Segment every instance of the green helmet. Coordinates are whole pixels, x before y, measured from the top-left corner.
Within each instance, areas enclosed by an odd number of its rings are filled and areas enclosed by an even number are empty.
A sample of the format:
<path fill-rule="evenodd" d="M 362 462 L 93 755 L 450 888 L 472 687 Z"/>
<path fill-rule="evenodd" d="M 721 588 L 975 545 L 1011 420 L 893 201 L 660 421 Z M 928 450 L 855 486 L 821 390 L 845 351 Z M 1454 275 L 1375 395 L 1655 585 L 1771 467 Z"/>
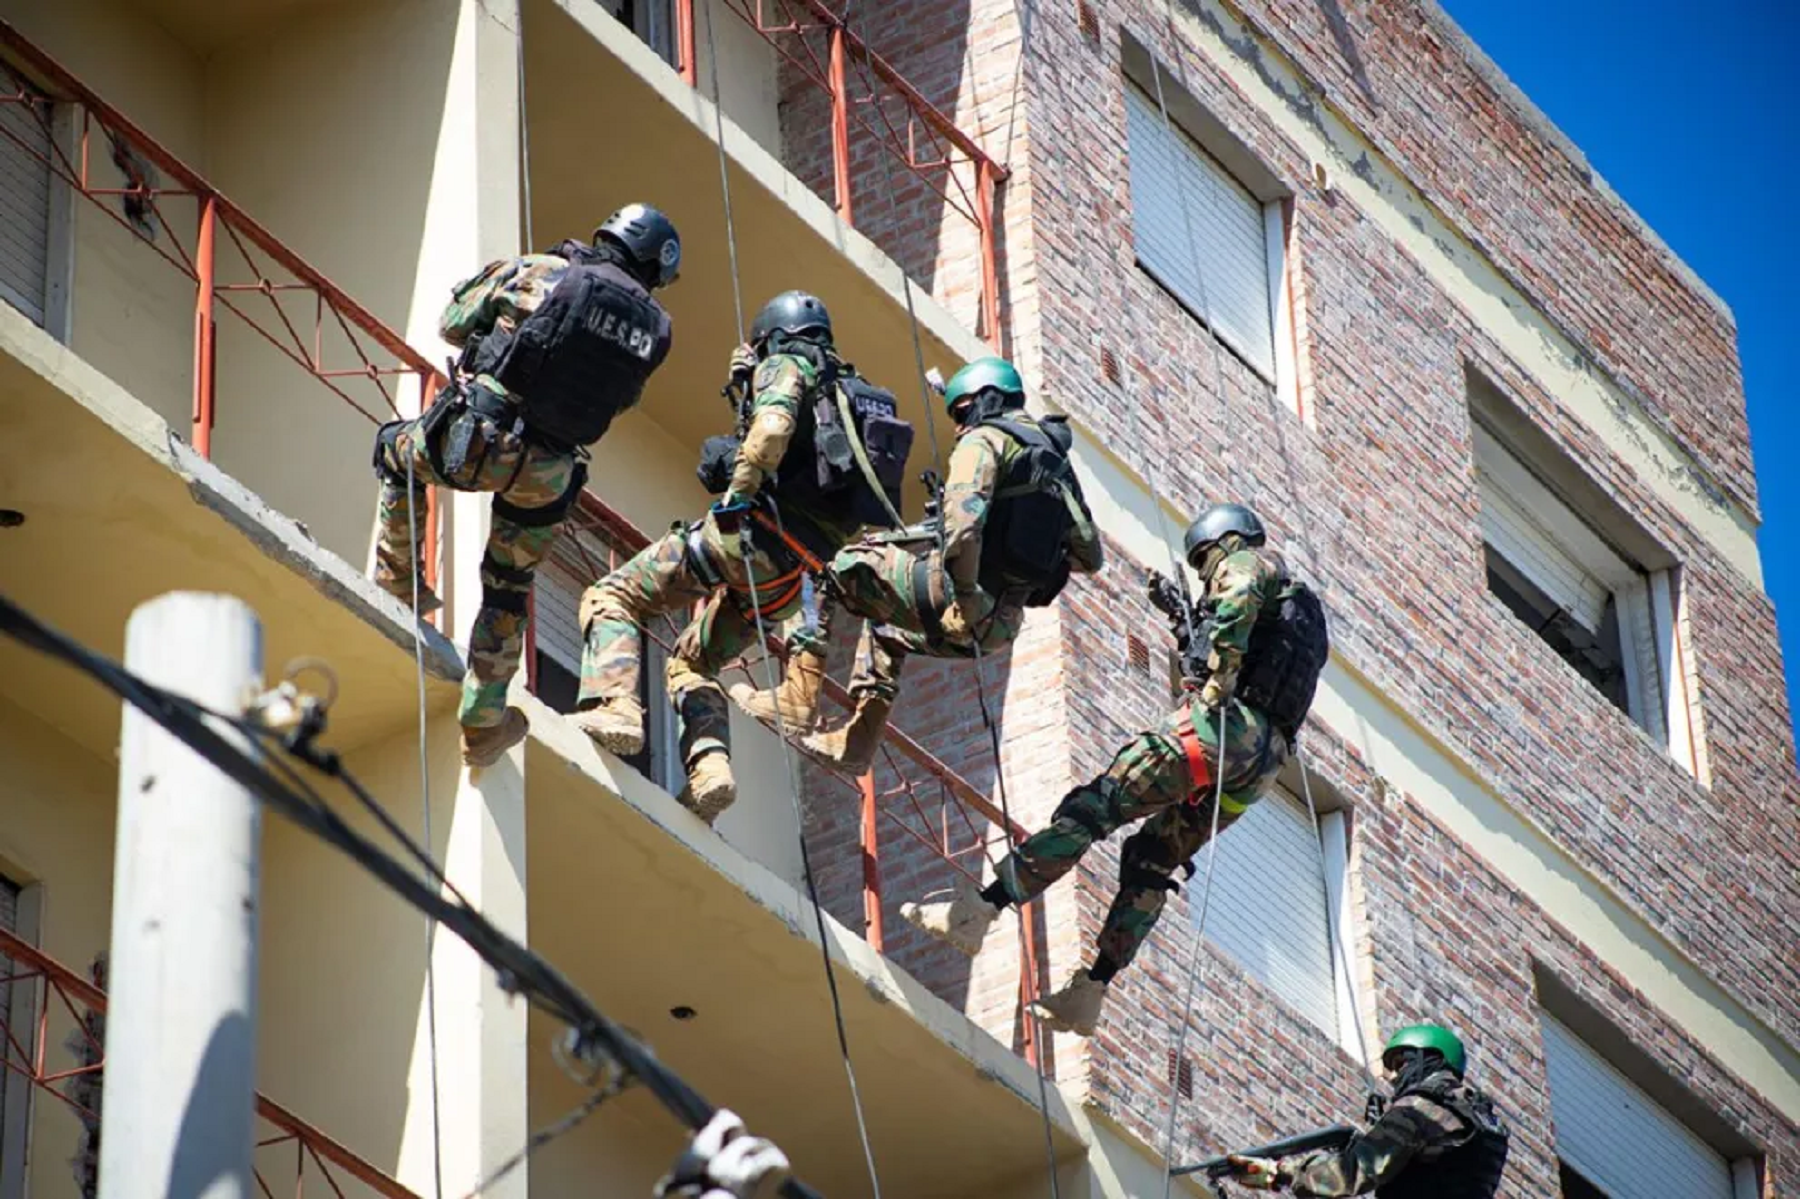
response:
<path fill-rule="evenodd" d="M 1025 390 L 1022 378 L 1014 366 L 1003 358 L 989 356 L 975 360 L 956 372 L 945 387 L 944 396 L 947 408 L 954 408 L 961 400 L 991 389 L 1022 402 Z"/>
<path fill-rule="evenodd" d="M 1383 1050 L 1384 1063 L 1388 1054 L 1399 1048 L 1414 1048 L 1440 1053 L 1449 1068 L 1460 1077 L 1466 1067 L 1466 1054 L 1463 1044 L 1457 1036 L 1441 1026 L 1430 1024 L 1417 1024 L 1400 1029 L 1391 1036 Z"/>

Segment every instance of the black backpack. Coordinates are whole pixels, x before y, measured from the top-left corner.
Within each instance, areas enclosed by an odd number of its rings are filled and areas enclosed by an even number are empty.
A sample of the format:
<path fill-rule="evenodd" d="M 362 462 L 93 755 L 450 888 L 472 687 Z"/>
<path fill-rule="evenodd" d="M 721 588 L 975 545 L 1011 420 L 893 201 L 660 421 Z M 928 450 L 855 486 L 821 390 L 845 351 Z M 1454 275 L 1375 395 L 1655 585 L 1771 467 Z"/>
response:
<path fill-rule="evenodd" d="M 1291 742 L 1297 734 L 1314 699 L 1318 681 L 1329 658 L 1329 632 L 1324 608 L 1316 593 L 1302 581 L 1284 577 L 1276 603 L 1264 608 L 1251 632 L 1249 647 L 1242 664 L 1236 694 L 1243 702 L 1263 712 Z"/>
<path fill-rule="evenodd" d="M 1065 416 L 1046 416 L 1030 420 L 995 415 L 980 422 L 1000 429 L 1022 447 L 997 481 L 985 527 L 978 582 L 991 595 L 1024 592 L 1026 607 L 1045 607 L 1058 596 L 1070 577 L 1069 539 L 1079 511 L 1086 520 L 1085 504 L 1069 457 L 1073 436 Z"/>

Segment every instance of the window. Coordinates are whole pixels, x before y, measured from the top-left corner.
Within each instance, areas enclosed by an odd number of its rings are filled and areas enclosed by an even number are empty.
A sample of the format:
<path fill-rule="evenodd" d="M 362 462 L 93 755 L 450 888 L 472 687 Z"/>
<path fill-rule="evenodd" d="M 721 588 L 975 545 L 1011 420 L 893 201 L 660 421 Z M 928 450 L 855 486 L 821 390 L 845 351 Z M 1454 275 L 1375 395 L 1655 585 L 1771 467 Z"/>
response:
<path fill-rule="evenodd" d="M 1669 739 L 1669 706 L 1665 699 L 1666 655 L 1673 650 L 1666 625 L 1672 579 L 1668 572 L 1652 573 L 1617 549 L 1490 430 L 1478 422 L 1474 427 L 1474 447 L 1489 590 L 1598 691 L 1666 746 Z"/>
<path fill-rule="evenodd" d="M 1278 787 L 1254 804 L 1218 839 L 1216 857 L 1218 876 L 1210 895 L 1205 934 L 1210 941 L 1355 1056 L 1358 1052 L 1355 1004 L 1347 971 L 1348 953 L 1332 945 L 1333 928 L 1341 938 L 1347 932 L 1347 905 L 1343 886 L 1347 856 L 1346 815 L 1341 811 L 1321 813 L 1316 831 L 1303 804 Z M 1191 919 L 1198 920 L 1210 851 L 1204 847 L 1194 860 L 1196 875 L 1184 885 Z"/>
<path fill-rule="evenodd" d="M 1174 120 L 1173 79 L 1164 71 L 1162 93 L 1171 106 L 1171 123 L 1165 124 L 1155 91 L 1127 83 L 1126 98 L 1131 202 L 1137 262 L 1194 314 L 1209 322 L 1213 333 L 1267 379 L 1278 380 L 1278 331 L 1281 321 L 1284 230 L 1280 201 L 1264 199 Z"/>
<path fill-rule="evenodd" d="M 53 234 L 51 105 L 47 99 L 40 96 L 4 66 L 0 64 L 0 89 L 9 96 L 21 94 L 31 98 L 29 103 L 0 102 L 0 296 L 41 328 L 49 323 Z"/>
<path fill-rule="evenodd" d="M 1735 1199 L 1741 1174 L 1727 1158 L 1612 1065 L 1601 1053 L 1551 1014 L 1541 1014 L 1556 1149 L 1563 1181 L 1562 1194 L 1573 1199 L 1668 1199 Z"/>
<path fill-rule="evenodd" d="M 598 573 L 592 563 L 607 564 L 611 559 L 604 544 L 591 532 L 567 530 L 537 571 L 534 595 L 536 695 L 550 708 L 566 714 L 574 711 L 578 697 L 582 643 L 578 612 L 580 596 Z M 643 752 L 624 761 L 672 794 L 680 791 L 687 779 L 680 760 L 678 718 L 668 702 L 664 672 L 667 653 L 647 636 L 641 665 L 639 697 L 646 711 L 646 743 Z"/>
<path fill-rule="evenodd" d="M 603 0 L 603 6 L 609 14 L 635 33 L 641 40 L 672 66 L 678 66 L 670 0 Z"/>

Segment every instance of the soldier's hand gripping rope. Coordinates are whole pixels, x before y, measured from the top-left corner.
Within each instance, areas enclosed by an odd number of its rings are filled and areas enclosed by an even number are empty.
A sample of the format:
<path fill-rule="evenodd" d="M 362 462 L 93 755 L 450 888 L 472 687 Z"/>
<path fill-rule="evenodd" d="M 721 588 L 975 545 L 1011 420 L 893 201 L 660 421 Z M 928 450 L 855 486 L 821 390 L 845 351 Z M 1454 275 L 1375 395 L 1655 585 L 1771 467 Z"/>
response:
<path fill-rule="evenodd" d="M 703 1129 L 696 1131 L 668 1174 L 659 1181 L 654 1192 L 656 1199 L 753 1199 L 764 1191 L 765 1183 L 785 1177 L 789 1167 L 787 1156 L 768 1139 L 747 1135 L 743 1121 L 733 1112 L 721 1108 Z"/>

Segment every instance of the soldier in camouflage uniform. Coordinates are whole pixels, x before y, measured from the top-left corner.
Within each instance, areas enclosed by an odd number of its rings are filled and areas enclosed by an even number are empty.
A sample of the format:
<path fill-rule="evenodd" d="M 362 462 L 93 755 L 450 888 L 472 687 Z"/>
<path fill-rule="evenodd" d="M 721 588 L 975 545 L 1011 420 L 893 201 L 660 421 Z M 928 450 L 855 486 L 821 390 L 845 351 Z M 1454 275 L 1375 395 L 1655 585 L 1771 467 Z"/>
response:
<path fill-rule="evenodd" d="M 1322 1198 L 1376 1193 L 1386 1199 L 1493 1199 L 1501 1181 L 1509 1145 L 1509 1131 L 1486 1094 L 1463 1079 L 1467 1059 L 1459 1038 L 1437 1025 L 1414 1025 L 1394 1034 L 1383 1053 L 1383 1067 L 1393 1076 L 1394 1092 L 1378 1119 L 1340 1148 L 1275 1159 L 1230 1154 L 1234 1181 L 1252 1190 L 1289 1189 L 1295 1196 Z"/>
<path fill-rule="evenodd" d="M 1203 513 L 1188 532 L 1188 559 L 1203 581 L 1202 618 L 1181 612 L 1181 625 L 1193 628 L 1186 670 L 1195 691 L 1155 729 L 1140 733 L 1119 750 L 1102 775 L 1069 791 L 1057 808 L 1050 825 L 1030 837 L 999 865 L 995 881 L 979 893 L 965 887 L 951 900 L 901 906 L 905 919 L 971 954 L 977 951 L 987 930 L 1007 906 L 1030 901 L 1070 871 L 1089 847 L 1128 823 L 1145 821 L 1122 848 L 1118 891 L 1099 935 L 1093 964 L 1034 1007 L 1052 1029 L 1092 1035 L 1111 979 L 1132 959 L 1158 920 L 1177 869 L 1188 864 L 1209 839 L 1215 824 L 1223 832 L 1269 788 L 1288 755 L 1322 663 L 1321 650 L 1295 667 L 1294 697 L 1278 713 L 1234 695 L 1240 670 L 1260 639 L 1259 618 L 1278 610 L 1290 584 L 1277 556 L 1260 551 L 1265 534 L 1255 514 L 1238 505 L 1217 505 Z M 1165 597 L 1171 584 L 1153 574 L 1152 596 Z M 1222 711 L 1224 748 L 1219 750 Z"/>
<path fill-rule="evenodd" d="M 806 577 L 861 530 L 863 524 L 834 503 L 813 503 L 764 484 L 777 478 L 786 455 L 814 453 L 802 414 L 851 369 L 835 355 L 828 312 L 817 297 L 789 291 L 768 302 L 753 322 L 750 345 L 734 351 L 731 368 L 735 379 L 750 371 L 751 400 L 741 444 L 735 449 L 726 492 L 699 523 L 673 525 L 669 533 L 589 588 L 580 602 L 585 641 L 576 724 L 603 748 L 624 757 L 642 751 L 645 718 L 638 691 L 643 628 L 648 619 L 698 602 L 704 607 L 680 635 L 667 664 L 668 695 L 682 717 L 681 749 L 689 780 L 681 801 L 709 824 L 735 800 L 735 782 L 730 767 L 728 706 L 716 676 L 755 640 L 757 612 L 769 630 L 800 610 Z"/>
<path fill-rule="evenodd" d="M 1020 434 L 1049 443 L 1046 424 L 1023 412 L 1024 384 L 1017 370 L 1005 360 L 989 357 L 967 364 L 945 386 L 945 403 L 958 428 L 958 438 L 949 460 L 939 528 L 929 525 L 874 536 L 846 547 L 832 559 L 827 572 L 827 594 L 863 621 L 848 689 L 856 708 L 844 727 L 807 736 L 802 744 L 818 759 L 856 775 L 869 769 L 897 695 L 900 673 L 908 654 L 961 658 L 997 652 L 1012 644 L 1022 626 L 1026 602 L 1046 580 L 1013 577 L 988 569 L 999 554 L 985 552 L 984 534 L 996 505 L 1015 502 L 1002 485 L 1028 448 Z M 778 705 L 786 727 L 808 731 L 816 722 L 818 696 L 824 673 L 829 605 L 815 631 L 791 635 L 792 653 L 781 686 L 771 693 L 735 684 L 732 698 L 753 715 L 772 722 Z M 1038 522 L 1054 541 L 1056 517 L 1068 528 L 1061 543 L 1048 546 L 1057 588 L 1070 570 L 1090 574 L 1103 566 L 1103 549 L 1072 469 L 1056 478 L 1051 520 Z M 1066 446 L 1053 447 L 1066 466 Z"/>
<path fill-rule="evenodd" d="M 420 577 L 421 501 L 431 485 L 493 494 L 491 529 L 481 569 L 484 599 L 472 625 L 461 708 L 464 762 L 475 767 L 489 766 L 527 733 L 524 713 L 506 704 L 506 693 L 522 653 L 533 576 L 585 481 L 585 443 L 561 435 L 572 388 L 583 420 L 604 409 L 601 431 L 615 408 L 628 407 L 669 350 L 669 319 L 649 292 L 674 281 L 679 265 L 679 236 L 660 211 L 633 204 L 610 217 L 595 233 L 592 247 L 566 240 L 553 252 L 500 260 L 457 286 L 440 322 L 440 336 L 463 351 L 453 382 L 422 417 L 385 424 L 375 440 L 374 465 L 380 481 L 374 578 L 379 587 L 426 614 L 442 605 Z M 572 337 L 553 346 L 527 384 L 506 386 L 495 375 L 520 378 L 505 359 L 519 329 L 556 294 L 560 283 L 598 278 L 591 303 L 609 340 L 597 347 Z"/>

